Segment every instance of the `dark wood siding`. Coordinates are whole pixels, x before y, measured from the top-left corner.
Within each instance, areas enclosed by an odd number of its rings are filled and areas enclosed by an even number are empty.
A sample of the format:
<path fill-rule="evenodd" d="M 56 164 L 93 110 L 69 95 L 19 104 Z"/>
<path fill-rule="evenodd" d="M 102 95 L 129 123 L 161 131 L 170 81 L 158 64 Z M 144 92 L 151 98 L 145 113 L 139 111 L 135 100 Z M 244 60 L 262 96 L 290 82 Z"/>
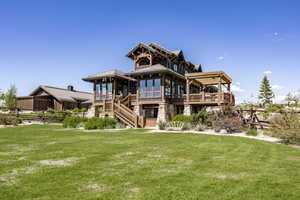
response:
<path fill-rule="evenodd" d="M 17 108 L 21 110 L 33 110 L 33 97 L 26 97 L 22 98 L 23 97 L 17 99 Z"/>
<path fill-rule="evenodd" d="M 34 99 L 34 106 L 33 104 L 34 111 L 45 111 L 49 109 L 50 108 L 54 109 L 53 98 L 50 96 L 35 96 Z"/>

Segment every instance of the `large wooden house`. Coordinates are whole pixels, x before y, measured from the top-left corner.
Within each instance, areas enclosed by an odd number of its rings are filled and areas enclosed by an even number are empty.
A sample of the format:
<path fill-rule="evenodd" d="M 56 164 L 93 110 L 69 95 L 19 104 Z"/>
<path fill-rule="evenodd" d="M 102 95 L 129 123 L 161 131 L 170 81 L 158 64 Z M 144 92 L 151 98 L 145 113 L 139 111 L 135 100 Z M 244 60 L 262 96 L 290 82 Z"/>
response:
<path fill-rule="evenodd" d="M 147 45 L 140 43 L 131 50 L 126 56 L 133 61 L 133 71 L 125 73 L 118 70 L 112 70 L 83 78 L 84 81 L 92 82 L 94 85 L 94 100 L 93 107 L 95 111 L 95 116 L 114 116 L 133 128 L 134 127 L 155 126 L 158 121 L 170 121 L 175 114 L 183 114 L 190 115 L 196 112 L 204 106 L 230 106 L 235 104 L 234 96 L 231 92 L 230 87 L 232 80 L 224 71 L 207 72 L 203 72 L 201 65 L 194 64 L 185 60 L 184 54 L 181 50 L 171 51 L 153 43 Z"/>

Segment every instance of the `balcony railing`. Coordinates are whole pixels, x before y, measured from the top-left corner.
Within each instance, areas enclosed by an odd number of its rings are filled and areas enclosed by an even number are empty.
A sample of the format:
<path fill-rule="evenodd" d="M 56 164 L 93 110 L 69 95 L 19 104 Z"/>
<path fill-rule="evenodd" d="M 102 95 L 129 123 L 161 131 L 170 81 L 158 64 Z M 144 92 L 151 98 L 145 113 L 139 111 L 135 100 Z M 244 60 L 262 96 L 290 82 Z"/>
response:
<path fill-rule="evenodd" d="M 185 97 L 185 102 L 190 103 L 195 103 L 216 104 L 229 104 L 234 103 L 234 98 L 232 93 L 227 93 L 223 92 L 219 93 L 210 93 L 200 92 L 202 93 L 194 94 L 189 94 L 189 96 L 188 98 L 186 94 Z"/>
<path fill-rule="evenodd" d="M 219 93 L 210 93 L 200 92 L 202 93 L 193 94 L 189 94 L 189 96 L 186 94 L 179 96 L 180 95 L 174 96 L 165 96 L 165 100 L 169 102 L 178 103 L 182 102 L 186 103 L 197 104 L 230 104 L 230 105 L 234 104 L 234 95 L 231 93 L 227 93 L 223 92 Z M 126 101 L 128 105 L 132 104 L 136 104 L 137 102 L 156 101 L 163 101 L 162 97 L 151 98 L 151 97 L 146 98 L 140 97 L 138 100 L 138 95 L 136 94 L 128 94 L 130 95 L 124 97 L 117 95 L 116 94 L 115 99 L 126 100 Z M 113 99 L 112 96 L 105 96 L 107 97 L 97 98 L 95 100 L 96 103 L 110 102 Z"/>

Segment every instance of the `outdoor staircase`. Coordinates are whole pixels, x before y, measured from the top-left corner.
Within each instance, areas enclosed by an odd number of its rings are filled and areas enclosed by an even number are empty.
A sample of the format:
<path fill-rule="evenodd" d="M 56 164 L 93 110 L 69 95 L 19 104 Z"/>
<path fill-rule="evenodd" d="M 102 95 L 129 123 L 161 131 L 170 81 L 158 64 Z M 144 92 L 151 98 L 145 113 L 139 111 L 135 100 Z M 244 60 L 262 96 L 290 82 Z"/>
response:
<path fill-rule="evenodd" d="M 117 118 L 121 121 L 127 125 L 132 128 L 143 128 L 144 126 L 144 117 L 142 116 L 137 115 L 135 112 L 128 107 L 130 104 L 129 99 L 129 95 L 121 99 L 116 99 L 113 103 L 113 112 L 116 118 Z"/>

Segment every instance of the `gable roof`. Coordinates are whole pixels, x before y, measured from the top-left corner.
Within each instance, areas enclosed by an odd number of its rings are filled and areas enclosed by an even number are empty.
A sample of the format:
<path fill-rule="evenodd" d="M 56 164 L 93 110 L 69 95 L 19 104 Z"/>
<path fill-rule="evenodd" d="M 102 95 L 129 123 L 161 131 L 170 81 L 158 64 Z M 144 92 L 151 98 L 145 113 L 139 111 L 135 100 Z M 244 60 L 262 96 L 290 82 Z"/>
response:
<path fill-rule="evenodd" d="M 115 70 L 110 70 L 94 75 L 92 75 L 82 79 L 83 80 L 89 82 L 93 82 L 94 80 L 98 80 L 104 78 L 116 77 L 125 79 L 133 81 L 137 81 L 133 78 L 129 77 L 125 75 L 125 73 L 119 70 L 113 69 Z"/>
<path fill-rule="evenodd" d="M 38 94 L 38 92 L 42 90 L 43 91 L 52 96 L 56 99 L 61 102 L 65 101 L 70 102 L 92 102 L 93 100 L 93 94 L 91 93 L 86 92 L 76 91 L 75 90 L 71 91 L 67 89 L 60 88 L 49 86 L 41 85 L 30 94 L 30 96 L 34 96 Z"/>
<path fill-rule="evenodd" d="M 128 52 L 126 56 L 130 58 L 132 58 L 132 53 L 136 51 L 137 49 L 142 48 L 148 49 L 150 52 L 155 53 L 160 53 L 156 51 L 156 50 L 149 46 L 142 43 L 140 43 L 134 47 Z"/>

